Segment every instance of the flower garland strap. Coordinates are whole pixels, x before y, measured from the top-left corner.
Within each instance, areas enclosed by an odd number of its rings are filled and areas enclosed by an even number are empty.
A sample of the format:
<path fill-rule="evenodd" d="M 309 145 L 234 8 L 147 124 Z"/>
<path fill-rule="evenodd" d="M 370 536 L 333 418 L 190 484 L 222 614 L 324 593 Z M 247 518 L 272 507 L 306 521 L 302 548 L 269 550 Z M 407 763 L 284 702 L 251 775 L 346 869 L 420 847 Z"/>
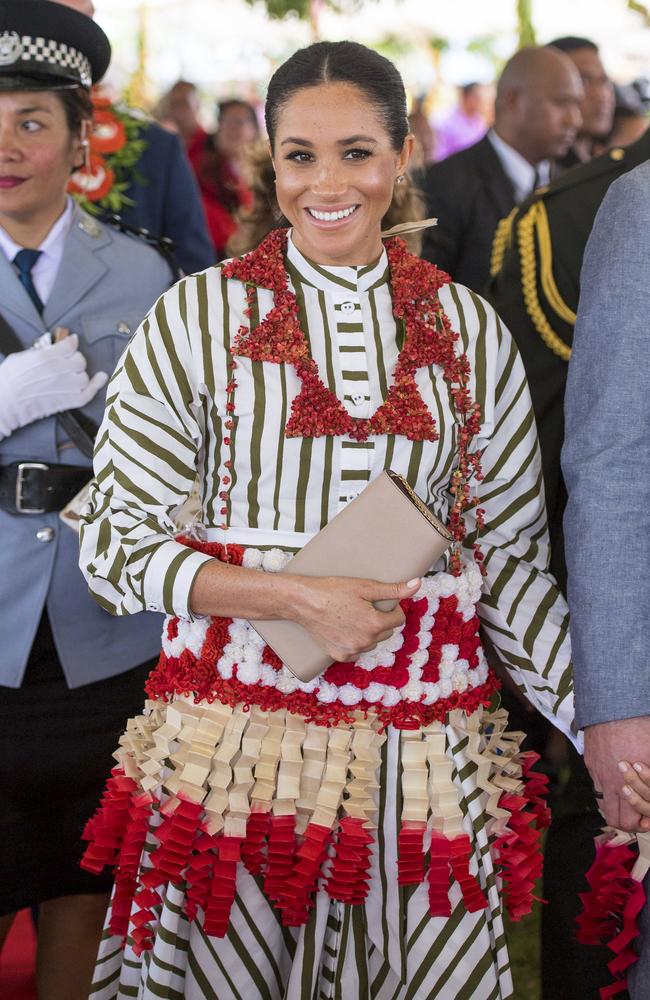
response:
<path fill-rule="evenodd" d="M 439 439 L 435 421 L 420 394 L 414 375 L 419 367 L 440 366 L 456 412 L 458 424 L 457 442 L 458 462 L 451 479 L 452 507 L 450 513 L 450 528 L 458 544 L 467 536 L 463 513 L 477 502 L 470 495 L 470 479 L 481 480 L 480 451 L 470 452 L 470 443 L 479 430 L 481 419 L 480 408 L 469 391 L 471 369 L 466 354 L 457 351 L 458 334 L 453 331 L 439 299 L 438 290 L 452 279 L 433 265 L 411 254 L 402 239 L 392 238 L 385 244 L 390 271 L 394 318 L 404 324 L 405 336 L 386 398 L 374 415 L 366 419 L 354 418 L 322 380 L 315 360 L 310 356 L 307 338 L 301 327 L 297 299 L 289 286 L 285 260 L 288 236 L 286 228 L 271 232 L 254 251 L 223 266 L 223 276 L 246 284 L 247 308 L 244 315 L 251 319 L 259 286 L 273 291 L 274 305 L 257 327 L 240 326 L 230 353 L 257 361 L 293 365 L 303 387 L 293 402 L 285 433 L 286 437 L 348 436 L 358 441 L 385 434 L 402 435 L 413 441 Z M 460 553 L 457 546 L 451 558 L 451 572 L 460 573 Z M 483 524 L 483 511 L 476 507 L 477 528 Z M 483 558 L 478 545 L 474 545 L 474 557 L 480 564 Z"/>

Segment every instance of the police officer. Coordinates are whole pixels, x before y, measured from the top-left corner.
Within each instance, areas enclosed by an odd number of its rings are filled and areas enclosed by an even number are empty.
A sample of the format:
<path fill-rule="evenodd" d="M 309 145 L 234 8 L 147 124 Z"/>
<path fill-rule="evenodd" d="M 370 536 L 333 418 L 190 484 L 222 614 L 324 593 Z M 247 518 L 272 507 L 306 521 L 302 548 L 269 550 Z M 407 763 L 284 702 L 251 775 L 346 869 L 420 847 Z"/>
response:
<path fill-rule="evenodd" d="M 113 230 L 76 208 L 65 192 L 70 174 L 84 163 L 91 123 L 90 88 L 109 66 L 110 48 L 106 36 L 89 17 L 48 0 L 0 0 L 0 539 L 0 944 L 16 910 L 39 903 L 37 976 L 40 995 L 50 1000 L 86 998 L 110 882 L 101 883 L 78 868 L 84 822 L 96 806 L 117 733 L 124 717 L 140 707 L 144 682 L 160 641 L 160 619 L 112 618 L 90 599 L 77 565 L 78 537 L 57 515 L 91 476 L 92 436 L 102 417 L 106 382 L 135 328 L 172 279 L 168 264 L 146 244 Z"/>
<path fill-rule="evenodd" d="M 580 287 L 580 274 L 585 247 L 597 212 L 610 184 L 624 173 L 650 158 L 650 131 L 628 148 L 616 147 L 601 156 L 566 172 L 550 185 L 537 191 L 497 232 L 493 252 L 493 272 L 489 297 L 516 341 L 526 369 L 539 433 L 551 543 L 551 570 L 566 593 L 566 572 L 562 523 L 567 497 L 560 465 L 560 455 L 564 437 L 564 396 Z M 605 965 L 612 954 L 575 943 L 575 917 L 580 909 L 578 893 L 586 889 L 584 875 L 593 860 L 593 838 L 602 824 L 590 779 L 582 760 L 569 749 L 570 778 L 553 809 L 553 820 L 546 845 L 544 895 L 549 904 L 542 911 L 542 987 L 544 1000 L 565 1000 L 569 997 L 597 1000 L 600 987 L 611 981 Z"/>

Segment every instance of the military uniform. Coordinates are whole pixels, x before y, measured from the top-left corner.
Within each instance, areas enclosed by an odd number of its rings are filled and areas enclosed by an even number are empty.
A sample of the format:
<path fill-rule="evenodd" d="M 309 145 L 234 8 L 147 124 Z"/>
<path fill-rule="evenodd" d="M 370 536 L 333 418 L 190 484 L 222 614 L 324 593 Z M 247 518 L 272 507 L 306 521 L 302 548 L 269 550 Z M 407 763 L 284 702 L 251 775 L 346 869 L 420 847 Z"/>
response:
<path fill-rule="evenodd" d="M 650 131 L 629 148 L 615 148 L 586 164 L 568 171 L 547 187 L 540 189 L 497 229 L 492 258 L 492 276 L 489 297 L 515 339 L 526 368 L 540 439 L 552 550 L 551 567 L 561 587 L 566 588 L 562 519 L 566 502 L 566 492 L 560 469 L 560 455 L 564 434 L 563 402 L 580 286 L 580 272 L 584 250 L 597 211 L 610 184 L 620 176 L 650 157 Z"/>
<path fill-rule="evenodd" d="M 564 553 L 563 518 L 567 497 L 559 460 L 564 438 L 564 396 L 580 289 L 581 260 L 599 207 L 611 183 L 650 157 L 650 131 L 628 148 L 614 148 L 602 156 L 569 171 L 531 197 L 498 227 L 492 252 L 492 274 L 489 297 L 514 336 L 526 368 L 540 439 L 551 542 L 551 569 L 564 591 L 567 577 Z M 578 996 L 583 1000 L 598 1000 L 600 987 L 611 981 L 605 965 L 612 954 L 576 944 L 574 918 L 580 907 L 577 894 L 586 889 L 584 875 L 593 860 L 593 837 L 602 823 L 584 761 L 570 750 L 570 778 L 553 809 L 553 820 L 546 843 L 544 895 L 548 902 L 542 913 L 542 994 L 545 1000 L 564 1000 Z"/>

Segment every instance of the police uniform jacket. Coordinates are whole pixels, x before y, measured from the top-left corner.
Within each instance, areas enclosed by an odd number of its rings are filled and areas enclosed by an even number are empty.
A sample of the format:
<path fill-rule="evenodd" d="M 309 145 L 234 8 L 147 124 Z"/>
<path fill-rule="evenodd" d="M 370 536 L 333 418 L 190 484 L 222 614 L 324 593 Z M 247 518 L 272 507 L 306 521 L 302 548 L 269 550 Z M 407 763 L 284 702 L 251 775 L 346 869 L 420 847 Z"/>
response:
<path fill-rule="evenodd" d="M 567 498 L 560 466 L 560 454 L 564 436 L 564 395 L 580 289 L 580 275 L 584 251 L 598 209 L 610 185 L 620 176 L 650 158 L 650 135 L 650 131 L 628 148 L 615 148 L 583 165 L 569 170 L 522 205 L 507 226 L 499 228 L 493 252 L 494 273 L 488 296 L 514 337 L 526 368 L 540 439 L 552 550 L 551 565 L 554 575 L 564 589 L 566 582 L 562 521 Z"/>
<path fill-rule="evenodd" d="M 46 604 L 56 647 L 69 687 L 76 687 L 118 674 L 154 656 L 159 648 L 162 617 L 153 614 L 136 618 L 113 618 L 90 597 L 78 564 L 78 535 L 61 521 L 56 512 L 41 514 L 12 514 L 0 509 L 0 686 L 20 687 L 42 610 Z M 172 282 L 168 265 L 155 251 L 136 239 L 117 232 L 75 208 L 56 279 L 41 317 L 4 254 L 0 253 L 0 311 L 26 349 L 46 331 L 62 325 L 79 336 L 79 349 L 86 356 L 89 376 L 100 370 L 111 373 L 134 331 L 156 299 Z M 0 441 L 0 466 L 27 461 L 87 466 L 92 477 L 91 461 L 74 446 L 61 448 L 69 440 L 54 415 L 26 426 Z M 83 410 L 98 425 L 101 421 L 106 394 L 102 389 Z"/>

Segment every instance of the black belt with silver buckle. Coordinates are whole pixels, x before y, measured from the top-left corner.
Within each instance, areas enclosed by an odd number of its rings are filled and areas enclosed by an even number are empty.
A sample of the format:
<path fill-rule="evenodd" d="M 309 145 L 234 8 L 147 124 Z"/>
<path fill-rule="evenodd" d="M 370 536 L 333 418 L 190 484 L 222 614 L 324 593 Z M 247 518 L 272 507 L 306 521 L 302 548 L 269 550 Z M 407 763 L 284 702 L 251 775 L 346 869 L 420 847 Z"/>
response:
<path fill-rule="evenodd" d="M 38 514 L 61 511 L 92 477 L 92 467 L 69 466 L 32 461 L 23 461 L 0 467 L 0 508 L 12 514 Z"/>

